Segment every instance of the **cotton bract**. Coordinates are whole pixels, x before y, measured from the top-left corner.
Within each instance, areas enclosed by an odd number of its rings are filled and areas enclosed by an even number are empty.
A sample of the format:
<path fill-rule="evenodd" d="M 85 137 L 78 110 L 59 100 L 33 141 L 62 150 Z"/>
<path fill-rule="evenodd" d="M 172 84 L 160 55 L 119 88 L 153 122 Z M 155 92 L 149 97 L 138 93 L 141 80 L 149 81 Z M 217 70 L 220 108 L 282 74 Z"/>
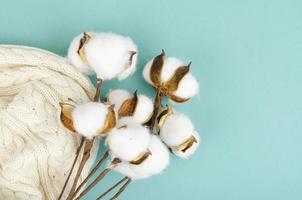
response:
<path fill-rule="evenodd" d="M 132 117 L 137 121 L 142 124 L 148 121 L 151 117 L 153 113 L 153 104 L 152 100 L 148 97 L 144 95 L 138 94 L 135 92 L 133 95 L 126 91 L 126 90 L 122 90 L 118 89 L 120 90 L 111 90 L 107 96 L 107 101 L 111 104 L 115 104 L 116 113 L 118 113 L 119 117 L 131 116 Z"/>
<path fill-rule="evenodd" d="M 106 133 L 112 129 L 115 125 L 115 119 L 114 112 L 112 113 L 113 108 L 101 103 L 92 102 L 88 102 L 88 103 L 77 105 L 71 114 L 71 115 L 73 122 L 74 129 L 80 134 L 90 139 L 94 136 L 95 136 Z"/>
<path fill-rule="evenodd" d="M 120 173 L 133 179 L 140 179 L 147 178 L 153 175 L 159 174 L 165 170 L 169 163 L 170 158 L 169 157 L 169 151 L 166 147 L 162 142 L 158 136 L 154 135 L 152 135 L 150 145 L 148 149 L 150 150 L 151 154 L 147 159 L 140 164 L 139 165 L 135 165 L 131 164 L 128 162 L 122 162 L 117 165 L 114 169 L 116 171 L 120 172 Z"/>
<path fill-rule="evenodd" d="M 119 120 L 117 128 L 111 131 L 107 138 L 106 142 L 108 145 L 110 152 L 113 156 L 118 158 L 124 161 L 134 161 L 140 158 L 140 156 L 144 156 L 144 154 L 148 154 L 148 149 L 150 142 L 151 135 L 149 130 L 130 118 L 127 118 Z"/>
<path fill-rule="evenodd" d="M 135 71 L 136 67 L 137 57 L 137 48 L 131 38 L 115 34 L 116 33 L 108 33 L 104 32 L 98 33 L 87 33 L 81 34 L 74 39 L 70 46 L 68 56 L 68 60 L 76 67 L 81 71 L 90 74 L 92 70 L 96 73 L 98 78 L 105 80 L 111 79 L 116 77 L 120 80 L 127 78 L 131 74 Z"/>
<path fill-rule="evenodd" d="M 165 57 L 164 51 L 163 53 L 157 56 L 148 62 L 145 67 L 143 71 L 143 76 L 146 81 L 152 85 L 159 91 L 166 95 L 170 100 L 174 102 L 181 103 L 186 101 L 192 97 L 197 94 L 199 87 L 198 83 L 194 76 L 189 73 L 189 69 L 190 65 L 185 65 L 182 61 L 177 58 L 169 57 Z"/>

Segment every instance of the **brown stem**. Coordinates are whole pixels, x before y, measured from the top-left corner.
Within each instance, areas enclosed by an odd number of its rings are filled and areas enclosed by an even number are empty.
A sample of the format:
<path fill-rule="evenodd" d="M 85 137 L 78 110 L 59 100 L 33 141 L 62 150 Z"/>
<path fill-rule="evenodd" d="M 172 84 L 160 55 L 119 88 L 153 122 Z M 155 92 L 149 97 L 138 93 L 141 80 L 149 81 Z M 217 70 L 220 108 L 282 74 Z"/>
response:
<path fill-rule="evenodd" d="M 103 80 L 102 82 L 102 79 L 97 78 L 97 86 L 96 93 L 94 97 L 94 101 L 97 102 L 99 101 L 100 95 L 102 84 Z"/>
<path fill-rule="evenodd" d="M 106 168 L 106 170 L 105 168 L 99 176 L 98 174 L 98 177 L 89 185 L 88 186 L 85 190 L 84 189 L 82 193 L 80 193 L 80 195 L 75 199 L 78 200 L 89 192 L 94 186 L 108 174 L 112 169 L 113 168 Z"/>
<path fill-rule="evenodd" d="M 82 159 L 80 163 L 79 167 L 77 171 L 77 173 L 74 179 L 74 181 L 69 194 L 67 199 L 70 200 L 72 199 L 74 191 L 75 191 L 76 187 L 82 171 L 86 163 L 90 156 L 90 151 L 92 147 L 94 139 L 90 140 L 89 139 L 85 139 L 85 144 Z"/>
<path fill-rule="evenodd" d="M 66 188 L 68 182 L 74 169 L 75 165 L 77 161 L 82 147 L 84 143 L 84 137 L 82 137 L 81 140 L 80 144 L 76 152 L 76 155 L 73 161 L 73 163 L 68 175 L 63 187 L 61 192 L 58 198 L 58 200 L 60 200 L 62 197 Z"/>
<path fill-rule="evenodd" d="M 156 96 L 154 102 L 154 107 L 153 114 L 151 119 L 151 123 L 150 127 L 153 128 L 155 123 L 158 112 L 162 102 L 162 93 L 159 91 L 157 91 Z"/>
<path fill-rule="evenodd" d="M 78 200 L 86 194 L 101 180 L 111 171 L 115 168 L 117 164 L 121 162 L 121 160 L 117 158 L 116 158 L 112 160 L 111 165 L 111 166 L 104 169 L 96 178 L 91 184 L 89 184 L 87 188 L 83 190 L 81 194 L 75 199 Z"/>
<path fill-rule="evenodd" d="M 74 191 L 73 197 L 76 196 L 76 195 L 87 182 L 94 174 L 100 167 L 104 161 L 108 158 L 109 154 L 109 153 L 110 152 L 106 151 L 102 158 L 99 160 L 97 164 L 92 170 L 89 174 L 78 187 L 75 192 Z"/>
<path fill-rule="evenodd" d="M 122 186 L 119 190 L 110 200 L 116 200 L 127 187 L 131 182 L 131 178 L 128 178 L 127 182 Z"/>
<path fill-rule="evenodd" d="M 69 194 L 67 199 L 70 200 L 71 200 L 74 195 L 72 194 L 75 192 L 77 184 L 78 181 L 82 171 L 86 163 L 90 156 L 90 152 L 93 144 L 93 142 L 95 138 L 91 139 L 93 140 L 85 139 L 85 144 L 82 159 L 80 163 L 79 167 L 72 186 Z M 102 79 L 97 78 L 97 87 L 96 92 L 94 97 L 94 101 L 97 102 L 99 101 L 101 88 L 102 86 Z"/>
<path fill-rule="evenodd" d="M 99 200 L 105 196 L 114 189 L 118 186 L 123 182 L 129 178 L 127 177 L 126 177 L 122 178 L 122 179 L 112 186 L 99 196 L 96 200 Z"/>

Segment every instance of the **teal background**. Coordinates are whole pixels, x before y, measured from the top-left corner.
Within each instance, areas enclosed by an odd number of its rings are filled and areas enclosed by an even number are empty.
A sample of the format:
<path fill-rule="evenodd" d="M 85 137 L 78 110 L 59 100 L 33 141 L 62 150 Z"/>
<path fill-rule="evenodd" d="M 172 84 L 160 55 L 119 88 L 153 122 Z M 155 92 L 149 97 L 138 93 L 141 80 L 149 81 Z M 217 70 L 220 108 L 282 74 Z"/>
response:
<path fill-rule="evenodd" d="M 33 1 L 24 1 L 0 0 L 0 43 L 20 44 L 39 47 L 65 56 L 70 41 L 77 34 L 83 31 L 112 31 L 132 37 L 139 47 L 139 60 L 138 69 L 135 75 L 123 82 L 110 81 L 105 83 L 105 92 L 110 88 L 127 88 L 131 90 L 138 88 L 140 92 L 154 95 L 151 87 L 144 82 L 141 76 L 142 69 L 147 60 L 156 55 L 164 48 L 168 55 L 180 57 L 186 62 L 192 61 L 192 73 L 198 78 L 200 85 L 200 94 L 187 103 L 176 107 L 177 109 L 189 114 L 202 138 L 201 147 L 191 159 L 186 161 L 173 157 L 171 164 L 164 174 L 133 183 L 120 199 L 138 199 L 145 200 L 158 199 L 249 200 L 302 200 L 302 194 L 302 30 L 302 0 L 216 0 L 166 1 L 162 0 L 142 1 L 136 0 L 120 1 L 114 0 L 106 1 L 96 0 L 74 1 L 69 0 Z M 86 199 L 95 199 L 102 190 L 120 177 L 116 174 L 109 177 L 88 195 Z"/>

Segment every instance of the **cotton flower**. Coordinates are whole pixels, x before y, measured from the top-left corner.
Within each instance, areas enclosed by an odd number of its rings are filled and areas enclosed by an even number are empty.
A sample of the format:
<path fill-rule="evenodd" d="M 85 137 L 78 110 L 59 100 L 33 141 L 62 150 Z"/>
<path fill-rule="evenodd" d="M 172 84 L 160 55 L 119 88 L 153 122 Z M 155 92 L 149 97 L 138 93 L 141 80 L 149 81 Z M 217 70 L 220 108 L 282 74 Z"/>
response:
<path fill-rule="evenodd" d="M 68 52 L 68 61 L 73 65 L 80 71 L 84 73 L 89 75 L 95 73 L 97 74 L 97 78 L 104 80 L 112 79 L 116 77 L 120 80 L 127 78 L 130 75 L 136 70 L 137 54 L 137 48 L 131 38 L 115 34 L 116 33 L 108 33 L 104 32 L 98 33 L 90 32 L 81 34 L 74 38 L 70 45 Z"/>
<path fill-rule="evenodd" d="M 128 162 L 123 161 L 117 165 L 114 169 L 116 171 L 124 175 L 129 177 L 134 180 L 138 179 L 142 179 L 150 177 L 150 176 L 158 174 L 164 171 L 168 165 L 170 160 L 169 155 L 169 151 L 165 145 L 162 142 L 158 136 L 152 134 L 151 139 L 150 145 L 148 148 L 150 151 L 150 155 L 141 163 L 137 165 L 132 164 Z"/>
<path fill-rule="evenodd" d="M 148 83 L 149 83 L 159 91 L 168 97 L 171 101 L 179 103 L 185 102 L 192 97 L 197 94 L 199 86 L 197 81 L 194 76 L 189 73 L 190 68 L 190 64 L 186 65 L 180 60 L 176 58 L 170 57 L 166 57 L 164 52 L 163 52 L 151 60 L 147 63 L 143 71 L 143 76 Z"/>
<path fill-rule="evenodd" d="M 157 123 L 159 134 L 164 143 L 169 147 L 174 154 L 182 158 L 188 158 L 194 153 L 198 146 L 200 141 L 198 133 L 194 129 L 193 125 L 190 119 L 185 115 L 179 112 L 173 111 L 169 108 L 167 108 L 160 113 L 157 119 L 158 123 Z"/>
<path fill-rule="evenodd" d="M 113 106 L 109 106 L 102 103 L 92 102 L 87 103 L 78 105 L 74 105 L 65 103 L 60 104 L 62 109 L 61 114 L 61 120 L 64 126 L 70 130 L 78 133 L 84 136 L 89 139 L 95 136 L 107 134 L 116 124 L 116 120 L 114 111 Z"/>
<path fill-rule="evenodd" d="M 107 144 L 111 154 L 120 159 L 124 161 L 130 162 L 134 163 L 139 162 L 146 158 L 150 153 L 148 149 L 150 141 L 151 135 L 149 129 L 141 125 L 131 118 L 127 117 L 119 120 L 117 128 L 113 129 L 108 136 L 106 140 L 106 144 Z"/>
<path fill-rule="evenodd" d="M 153 112 L 153 104 L 152 100 L 148 97 L 144 95 L 139 94 L 138 95 L 136 91 L 132 96 L 128 91 L 119 89 L 117 90 L 111 90 L 107 96 L 107 101 L 111 104 L 115 104 L 115 110 L 119 117 L 131 116 L 132 117 L 137 121 L 142 124 L 143 124 L 149 121 L 152 116 Z"/>

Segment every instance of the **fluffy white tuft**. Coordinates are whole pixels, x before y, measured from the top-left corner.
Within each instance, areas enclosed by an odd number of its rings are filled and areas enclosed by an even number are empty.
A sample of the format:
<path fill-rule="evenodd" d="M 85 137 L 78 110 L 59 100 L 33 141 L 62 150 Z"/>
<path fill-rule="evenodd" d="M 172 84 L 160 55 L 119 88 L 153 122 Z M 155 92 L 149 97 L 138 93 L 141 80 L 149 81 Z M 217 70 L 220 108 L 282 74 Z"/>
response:
<path fill-rule="evenodd" d="M 90 75 L 94 73 L 93 69 L 88 65 L 83 62 L 80 57 L 78 53 L 77 53 L 80 43 L 80 39 L 82 38 L 83 34 L 80 34 L 74 38 L 70 44 L 68 51 L 67 59 L 69 63 L 75 67 L 81 72 L 87 75 Z"/>
<path fill-rule="evenodd" d="M 184 76 L 184 77 L 181 81 L 176 91 L 173 93 L 174 95 L 184 99 L 190 98 L 194 96 L 198 93 L 199 87 L 199 85 L 195 77 L 190 74 L 188 74 Z"/>
<path fill-rule="evenodd" d="M 161 74 L 161 81 L 164 82 L 169 80 L 174 74 L 177 69 L 182 66 L 185 66 L 184 62 L 177 58 L 171 57 L 167 57 L 166 59 L 165 57 L 164 63 Z"/>
<path fill-rule="evenodd" d="M 130 177 L 135 180 L 136 179 L 141 179 L 150 177 L 150 176 L 158 174 L 165 170 L 168 165 L 170 160 L 169 155 L 169 151 L 166 147 L 161 141 L 159 137 L 155 135 L 152 135 L 150 145 L 148 149 L 150 150 L 151 154 L 147 159 L 140 164 L 138 165 L 134 165 L 127 162 L 123 162 L 117 165 L 117 166 L 114 170 L 119 172 L 126 176 Z"/>
<path fill-rule="evenodd" d="M 165 121 L 160 130 L 160 136 L 164 143 L 165 143 L 170 147 L 179 145 L 186 141 L 187 139 L 191 137 L 194 131 L 194 128 L 192 123 L 190 119 L 185 115 L 181 113 L 175 112 L 167 117 Z"/>
<path fill-rule="evenodd" d="M 131 95 L 128 91 L 121 89 L 114 89 L 116 90 L 111 90 L 107 96 L 107 100 L 110 104 L 114 104 L 115 105 L 114 108 L 116 113 L 118 113 L 118 111 L 122 104 L 125 100 L 131 97 Z"/>
<path fill-rule="evenodd" d="M 141 123 L 143 123 L 149 120 L 151 117 L 153 113 L 154 106 L 153 105 L 153 101 L 148 97 L 144 95 L 138 95 L 138 99 L 136 108 L 134 113 L 133 116 L 135 120 Z"/>
<path fill-rule="evenodd" d="M 153 62 L 153 59 L 155 58 L 151 59 L 151 60 L 147 62 L 144 68 L 142 73 L 145 80 L 147 82 L 152 85 L 152 82 L 150 78 L 150 74 L 151 66 Z"/>
<path fill-rule="evenodd" d="M 75 109 L 72 113 L 73 123 L 75 130 L 80 134 L 84 136 L 89 139 L 91 139 L 97 132 L 98 131 L 103 128 L 106 118 L 108 111 L 108 107 L 105 105 L 101 103 L 92 102 L 88 102 L 88 103 L 77 105 Z"/>
<path fill-rule="evenodd" d="M 116 128 L 111 131 L 108 136 L 106 142 L 112 155 L 121 159 L 125 161 L 131 161 L 135 159 L 140 155 L 146 151 L 149 145 L 150 141 L 150 132 L 147 128 L 142 126 L 133 120 L 128 118 L 123 119 L 119 123 L 118 127 L 122 128 Z"/>
<path fill-rule="evenodd" d="M 190 158 L 192 154 L 196 151 L 199 146 L 200 141 L 200 137 L 198 133 L 197 132 L 193 132 L 193 134 L 192 134 L 195 138 L 197 141 L 197 143 L 195 143 L 188 149 L 184 152 L 182 151 L 177 151 L 177 150 L 172 148 L 172 153 L 181 158 L 186 159 Z"/>
<path fill-rule="evenodd" d="M 137 54 L 133 55 L 132 63 L 130 66 L 130 61 L 131 51 L 137 52 L 137 48 L 133 41 L 128 37 L 121 36 L 114 33 L 94 33 L 89 42 L 85 46 L 85 55 L 90 66 L 96 73 L 98 77 L 104 80 L 112 79 L 116 77 L 120 80 L 124 79 L 134 72 L 136 68 Z"/>

